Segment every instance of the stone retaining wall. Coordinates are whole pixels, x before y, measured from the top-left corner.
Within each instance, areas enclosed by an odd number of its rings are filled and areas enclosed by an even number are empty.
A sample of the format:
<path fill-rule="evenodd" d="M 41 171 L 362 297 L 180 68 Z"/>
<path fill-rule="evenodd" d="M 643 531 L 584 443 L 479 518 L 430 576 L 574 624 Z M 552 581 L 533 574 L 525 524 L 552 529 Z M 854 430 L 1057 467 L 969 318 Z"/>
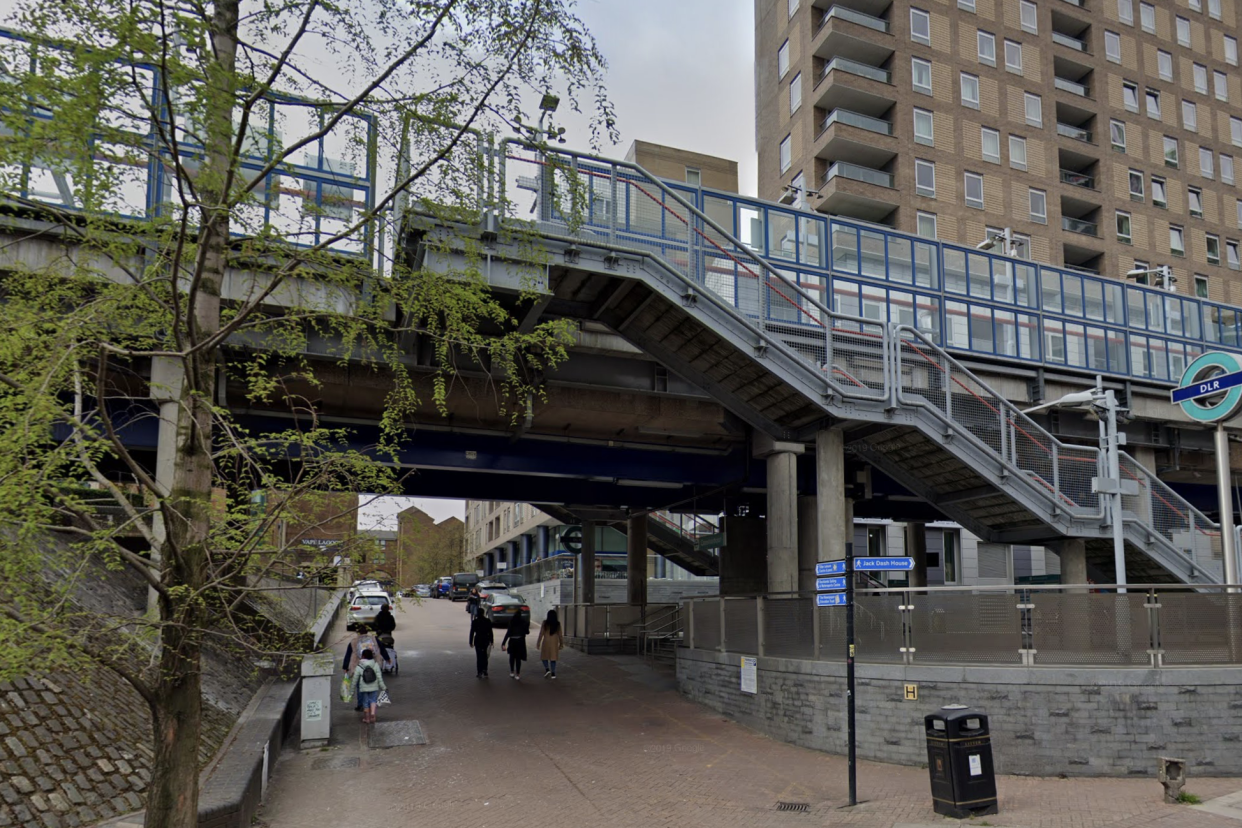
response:
<path fill-rule="evenodd" d="M 997 773 L 1048 776 L 1154 776 L 1159 755 L 1188 759 L 1190 774 L 1219 776 L 1242 775 L 1242 733 L 1236 725 L 1242 710 L 1242 668 L 1088 668 L 880 665 L 856 664 L 857 752 L 861 758 L 917 766 L 927 762 L 922 717 L 950 703 L 966 704 L 989 715 Z M 740 692 L 740 655 L 682 648 L 677 653 L 677 682 L 681 693 L 776 739 L 836 754 L 845 753 L 845 663 L 761 657 L 758 661 L 758 694 Z M 904 700 L 906 684 L 917 685 L 918 701 Z"/>

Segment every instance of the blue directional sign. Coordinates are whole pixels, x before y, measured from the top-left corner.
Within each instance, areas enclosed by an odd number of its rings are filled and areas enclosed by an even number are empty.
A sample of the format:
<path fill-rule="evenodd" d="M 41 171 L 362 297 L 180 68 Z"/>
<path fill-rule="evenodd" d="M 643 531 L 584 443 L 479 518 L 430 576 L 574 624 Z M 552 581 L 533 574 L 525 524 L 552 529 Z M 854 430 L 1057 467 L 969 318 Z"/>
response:
<path fill-rule="evenodd" d="M 1172 403 L 1179 403 L 1196 398 L 1213 395 L 1238 386 L 1242 386 L 1242 372 L 1221 375 L 1172 390 Z"/>
<path fill-rule="evenodd" d="M 822 576 L 839 575 L 845 573 L 846 569 L 844 560 L 835 560 L 833 561 L 821 562 L 816 564 L 816 576 Z"/>
<path fill-rule="evenodd" d="M 863 557 L 854 559 L 854 569 L 859 572 L 874 571 L 911 571 L 915 568 L 913 558 L 907 557 Z"/>
<path fill-rule="evenodd" d="M 837 592 L 832 593 L 821 593 L 816 595 L 816 605 L 821 607 L 832 606 L 843 606 L 847 603 L 845 593 Z"/>
<path fill-rule="evenodd" d="M 846 588 L 846 577 L 840 577 L 820 578 L 816 580 L 816 591 L 837 590 L 842 590 Z"/>

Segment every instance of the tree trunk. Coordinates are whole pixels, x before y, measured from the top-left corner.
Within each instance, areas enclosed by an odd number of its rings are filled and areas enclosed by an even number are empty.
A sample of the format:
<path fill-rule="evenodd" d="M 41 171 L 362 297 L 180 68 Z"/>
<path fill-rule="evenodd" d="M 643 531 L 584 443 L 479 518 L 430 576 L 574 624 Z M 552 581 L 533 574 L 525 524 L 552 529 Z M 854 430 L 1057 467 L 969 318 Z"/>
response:
<path fill-rule="evenodd" d="M 177 415 L 175 472 L 164 512 L 167 533 L 162 554 L 162 580 L 171 592 L 161 602 L 160 670 L 152 712 L 156 748 L 144 825 L 148 828 L 197 828 L 199 759 L 202 725 L 201 700 L 201 631 L 206 620 L 202 590 L 209 581 L 211 500 L 214 477 L 212 404 L 215 398 L 216 348 L 205 348 L 181 358 L 183 377 Z M 214 4 L 211 28 L 213 62 L 207 66 L 205 121 L 205 158 L 198 179 L 200 210 L 196 287 L 186 295 L 184 346 L 190 350 L 220 330 L 221 295 L 227 260 L 231 205 L 228 177 L 232 164 L 235 66 L 238 37 L 239 0 L 219 0 Z"/>

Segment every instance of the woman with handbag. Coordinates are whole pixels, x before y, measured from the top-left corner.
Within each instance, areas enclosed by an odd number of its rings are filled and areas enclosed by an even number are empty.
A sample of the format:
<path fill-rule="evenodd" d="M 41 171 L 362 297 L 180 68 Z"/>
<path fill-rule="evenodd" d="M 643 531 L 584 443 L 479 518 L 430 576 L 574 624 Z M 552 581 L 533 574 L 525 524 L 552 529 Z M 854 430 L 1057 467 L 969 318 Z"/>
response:
<path fill-rule="evenodd" d="M 529 617 L 523 616 L 520 612 L 510 620 L 502 644 L 502 651 L 508 650 L 510 674 L 515 680 L 520 680 L 520 675 L 522 663 L 527 657 L 526 637 L 530 631 Z"/>
<path fill-rule="evenodd" d="M 555 679 L 557 661 L 560 650 L 564 647 L 563 631 L 555 609 L 549 610 L 540 630 L 536 645 L 540 651 L 540 657 L 545 668 L 544 678 Z"/>

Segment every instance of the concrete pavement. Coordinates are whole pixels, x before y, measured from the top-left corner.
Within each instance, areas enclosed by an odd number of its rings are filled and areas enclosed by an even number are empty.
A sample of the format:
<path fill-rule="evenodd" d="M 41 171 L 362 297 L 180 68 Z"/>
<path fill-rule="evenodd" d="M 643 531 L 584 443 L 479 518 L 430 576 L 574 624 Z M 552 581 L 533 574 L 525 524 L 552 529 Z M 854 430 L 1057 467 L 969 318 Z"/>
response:
<path fill-rule="evenodd" d="M 321 750 L 287 752 L 281 758 L 259 823 L 270 828 L 334 828 L 347 822 L 391 826 L 458 824 L 520 828 L 671 826 L 682 828 L 743 826 L 852 825 L 885 828 L 951 824 L 932 813 L 926 769 L 862 762 L 859 772 L 860 807 L 841 809 L 846 800 L 845 759 L 772 741 L 680 697 L 670 676 L 652 670 L 631 657 L 590 657 L 566 650 L 557 681 L 544 680 L 538 661 L 528 661 L 522 681 L 510 680 L 498 636 L 487 681 L 476 680 L 465 605 L 425 599 L 420 606 L 407 600 L 398 616 L 397 645 L 402 673 L 388 681 L 394 704 L 380 709 L 380 724 L 417 736 L 412 727 L 392 723 L 418 721 L 428 744 L 375 749 L 351 705 L 333 703 L 333 745 Z M 998 780 L 1001 814 L 966 823 L 1020 828 L 1093 828 L 1107 826 L 1242 828 L 1242 821 L 1214 812 L 1162 804 L 1153 760 L 1152 779 L 1048 779 L 1005 777 Z M 1206 800 L 1242 790 L 1242 780 L 1191 777 L 1186 789 Z M 806 804 L 802 812 L 777 811 L 779 802 Z M 339 653 L 348 639 L 342 625 L 333 636 Z"/>

